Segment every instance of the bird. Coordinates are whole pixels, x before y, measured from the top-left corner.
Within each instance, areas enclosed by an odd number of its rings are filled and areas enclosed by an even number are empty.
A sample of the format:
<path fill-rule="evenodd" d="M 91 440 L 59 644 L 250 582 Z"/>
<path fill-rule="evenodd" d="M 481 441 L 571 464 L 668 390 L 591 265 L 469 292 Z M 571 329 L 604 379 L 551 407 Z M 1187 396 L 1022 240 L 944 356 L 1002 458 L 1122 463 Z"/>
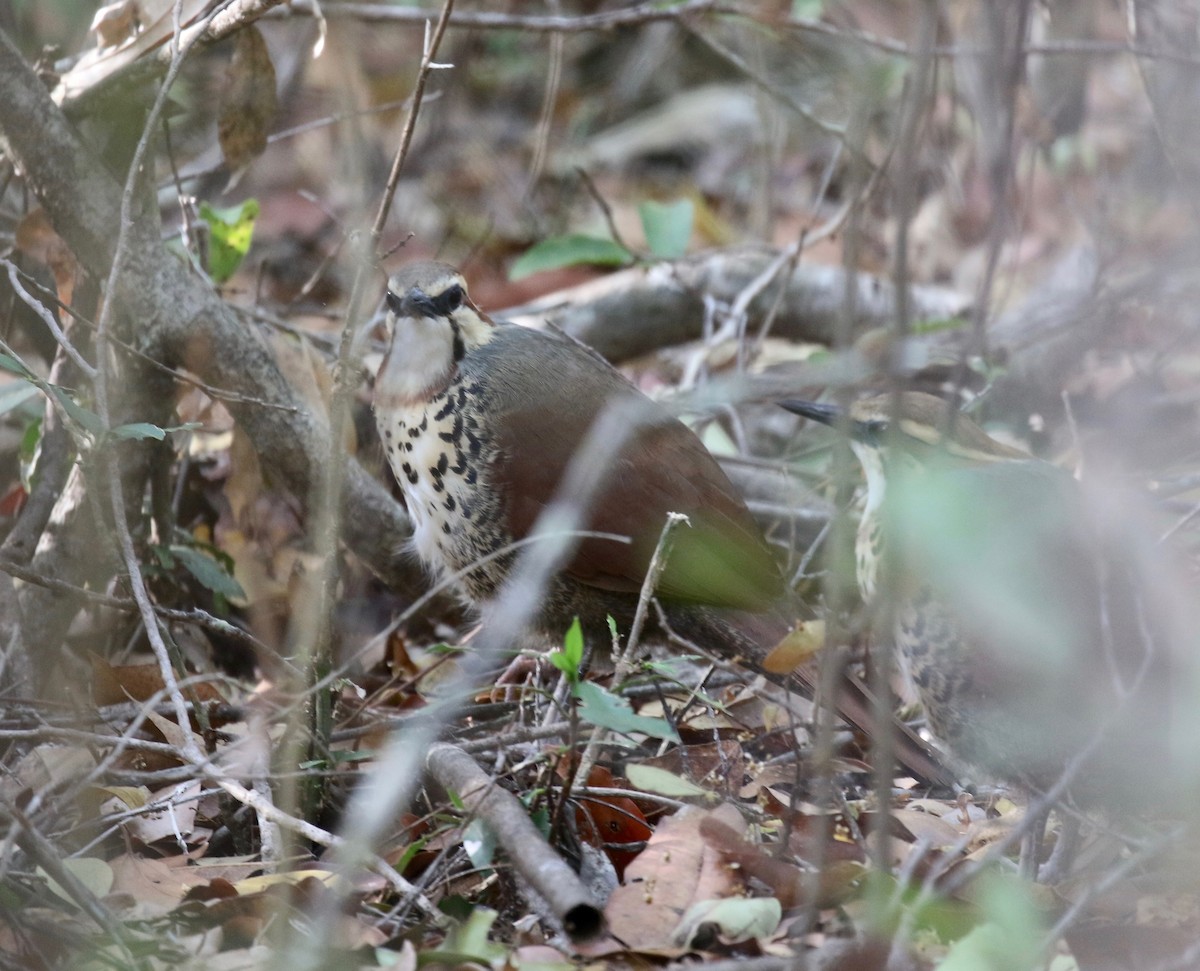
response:
<path fill-rule="evenodd" d="M 565 335 L 494 321 L 471 301 L 462 275 L 448 264 L 419 261 L 390 278 L 386 299 L 393 333 L 375 383 L 374 408 L 379 432 L 414 525 L 415 548 L 425 563 L 440 571 L 462 574 L 462 592 L 476 606 L 495 598 L 517 557 L 512 545 L 530 534 L 540 513 L 553 500 L 569 461 L 602 410 L 627 401 L 640 407 L 645 417 L 613 459 L 585 516 L 584 531 L 631 538 L 632 543 L 596 536 L 584 536 L 544 597 L 541 624 L 560 636 L 575 615 L 586 631 L 606 631 L 606 616 L 628 621 L 669 511 L 687 515 L 691 526 L 679 531 L 657 589 L 671 617 L 700 618 L 692 606 L 758 611 L 783 596 L 783 576 L 763 535 L 736 490 L 697 436 L 664 408 L 653 404 L 601 357 Z"/>
<path fill-rule="evenodd" d="M 1044 794 L 1057 785 L 1080 804 L 1127 804 L 1141 786 L 1164 783 L 1164 760 L 1150 755 L 1167 747 L 1170 736 L 1170 647 L 1152 617 L 1162 600 L 1147 585 L 1130 533 L 1116 528 L 1070 472 L 993 438 L 949 402 L 925 393 L 908 391 L 862 398 L 845 409 L 832 403 L 791 400 L 779 402 L 789 411 L 824 424 L 843 428 L 866 479 L 866 497 L 855 540 L 855 570 L 864 601 L 873 606 L 925 713 L 929 730 L 960 768 Z M 1121 514 L 1133 518 L 1132 505 Z"/>
<path fill-rule="evenodd" d="M 641 419 L 608 464 L 584 518 L 584 531 L 630 538 L 628 543 L 590 534 L 582 538 L 544 592 L 534 628 L 556 640 L 577 616 L 586 635 L 608 639 L 608 617 L 628 633 L 647 571 L 669 512 L 685 514 L 655 591 L 671 631 L 723 657 L 761 660 L 787 633 L 797 615 L 775 556 L 742 498 L 697 435 L 660 404 L 652 402 L 602 357 L 564 333 L 495 321 L 472 301 L 462 273 L 444 262 L 424 261 L 406 265 L 389 279 L 385 299 L 390 338 L 374 383 L 374 411 L 379 435 L 413 523 L 414 550 L 432 571 L 458 575 L 463 599 L 483 612 L 510 576 L 517 555 L 512 545 L 529 537 L 540 514 L 553 499 L 576 450 L 602 411 L 625 404 Z M 897 755 L 923 776 L 937 776 L 942 769 L 919 739 L 905 734 Z M 840 704 L 845 715 L 859 727 L 870 731 L 872 701 L 853 686 Z M 811 686 L 813 674 L 798 673 Z"/>

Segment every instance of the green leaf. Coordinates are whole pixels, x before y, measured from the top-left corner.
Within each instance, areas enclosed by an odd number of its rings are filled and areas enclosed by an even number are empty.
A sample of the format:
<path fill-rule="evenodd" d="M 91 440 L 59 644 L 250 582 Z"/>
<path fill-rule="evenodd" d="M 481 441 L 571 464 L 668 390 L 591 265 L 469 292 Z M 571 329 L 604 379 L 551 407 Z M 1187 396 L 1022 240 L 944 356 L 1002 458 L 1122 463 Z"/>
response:
<path fill-rule="evenodd" d="M 205 203 L 200 204 L 199 215 L 209 227 L 210 231 L 208 272 L 215 283 L 223 283 L 231 277 L 247 254 L 251 244 L 255 222 L 259 214 L 259 205 L 256 199 L 249 199 L 239 206 L 223 209 L 217 209 Z"/>
<path fill-rule="evenodd" d="M 149 438 L 160 441 L 165 440 L 165 429 L 150 423 L 140 422 L 121 425 L 111 430 L 111 436 L 118 439 L 135 440 L 143 440 Z"/>
<path fill-rule="evenodd" d="M 430 963 L 435 960 L 439 963 L 451 966 L 471 962 L 490 967 L 504 958 L 507 952 L 505 946 L 493 942 L 490 937 L 491 928 L 498 916 L 496 911 L 480 906 L 473 906 L 464 920 L 449 931 L 444 942 L 435 950 L 422 952 L 421 964 Z"/>
<path fill-rule="evenodd" d="M 481 820 L 475 817 L 466 827 L 463 831 L 462 843 L 463 849 L 473 866 L 479 870 L 489 869 L 493 864 L 497 842 L 494 832 Z"/>
<path fill-rule="evenodd" d="M 71 873 L 97 897 L 105 896 L 112 887 L 115 879 L 113 871 L 109 864 L 97 858 L 69 858 L 62 860 L 62 867 Z M 62 887 L 39 866 L 36 872 L 45 880 L 50 890 L 66 901 L 74 903 L 76 899 Z"/>
<path fill-rule="evenodd" d="M 563 236 L 548 238 L 536 244 L 519 257 L 510 268 L 509 276 L 511 280 L 517 280 L 540 271 L 585 264 L 589 265 L 620 266 L 630 263 L 634 256 L 621 245 L 610 239 L 582 234 L 570 234 Z"/>
<path fill-rule="evenodd" d="M 105 427 L 98 415 L 81 406 L 63 389 L 55 385 L 50 385 L 51 391 L 72 420 L 94 436 L 99 437 L 104 433 Z"/>
<path fill-rule="evenodd" d="M 575 685 L 579 680 L 584 648 L 584 641 L 579 617 L 575 617 L 564 637 L 564 643 L 562 649 L 551 652 L 549 658 L 552 664 L 566 676 L 569 684 Z"/>
<path fill-rule="evenodd" d="M 8 413 L 39 393 L 39 389 L 34 385 L 25 381 L 7 383 L 0 392 L 0 415 Z"/>
<path fill-rule="evenodd" d="M 926 335 L 963 328 L 968 322 L 964 317 L 950 317 L 948 318 L 936 318 L 914 321 L 911 328 L 912 335 Z"/>
<path fill-rule="evenodd" d="M 985 876 L 979 893 L 981 908 L 987 919 L 953 944 L 939 968 L 943 971 L 1022 971 L 1036 965 L 1044 922 L 1033 902 L 1029 887 L 1012 878 L 992 874 Z"/>
<path fill-rule="evenodd" d="M 625 774 L 628 781 L 641 791 L 655 793 L 673 798 L 710 797 L 709 792 L 686 779 L 658 767 L 630 763 L 626 767 Z"/>
<path fill-rule="evenodd" d="M 681 199 L 667 204 L 649 200 L 638 205 L 638 210 L 649 249 L 654 256 L 664 259 L 676 259 L 684 255 L 691 237 L 694 219 L 694 205 L 690 199 Z"/>
<path fill-rule="evenodd" d="M 42 418 L 38 417 L 31 422 L 23 434 L 19 447 L 20 474 L 22 486 L 29 492 L 32 487 L 33 479 L 41 453 L 42 435 Z"/>
<path fill-rule="evenodd" d="M 706 925 L 715 925 L 726 942 L 735 942 L 758 938 L 765 938 L 774 932 L 782 919 L 782 907 L 779 900 L 771 897 L 760 898 L 731 897 L 723 899 L 710 899 L 696 902 L 686 911 L 672 935 L 674 942 L 682 946 L 695 946 L 697 933 Z"/>
<path fill-rule="evenodd" d="M 583 682 L 575 686 L 575 695 L 581 701 L 580 716 L 591 724 L 625 734 L 635 733 L 678 742 L 679 738 L 674 728 L 665 719 L 640 716 L 634 713 L 628 701 L 591 682 Z"/>
<path fill-rule="evenodd" d="M 180 545 L 173 545 L 169 547 L 170 552 L 195 579 L 208 589 L 227 598 L 234 599 L 243 599 L 245 594 L 239 583 L 211 556 L 193 547 Z"/>
<path fill-rule="evenodd" d="M 34 377 L 33 373 L 18 359 L 6 353 L 0 353 L 0 368 L 30 379 Z"/>

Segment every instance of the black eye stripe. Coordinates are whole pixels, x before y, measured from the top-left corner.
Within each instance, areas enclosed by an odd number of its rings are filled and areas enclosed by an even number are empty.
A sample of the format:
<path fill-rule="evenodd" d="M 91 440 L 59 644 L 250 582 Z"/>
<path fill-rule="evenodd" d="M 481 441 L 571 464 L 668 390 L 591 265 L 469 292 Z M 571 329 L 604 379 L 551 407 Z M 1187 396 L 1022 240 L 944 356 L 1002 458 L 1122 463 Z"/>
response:
<path fill-rule="evenodd" d="M 464 294 L 462 286 L 455 284 L 430 300 L 439 315 L 447 316 L 461 307 L 463 302 Z"/>

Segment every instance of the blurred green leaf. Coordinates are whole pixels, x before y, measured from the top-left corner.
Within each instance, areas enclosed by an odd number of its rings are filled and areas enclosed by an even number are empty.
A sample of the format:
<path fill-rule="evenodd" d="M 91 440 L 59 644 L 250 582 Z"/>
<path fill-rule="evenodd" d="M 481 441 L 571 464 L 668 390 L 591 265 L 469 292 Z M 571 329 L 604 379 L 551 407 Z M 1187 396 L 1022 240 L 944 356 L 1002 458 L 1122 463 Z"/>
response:
<path fill-rule="evenodd" d="M 510 280 L 517 280 L 537 272 L 577 265 L 623 266 L 633 260 L 633 255 L 621 245 L 610 239 L 582 234 L 571 234 L 547 239 L 536 244 L 519 257 L 512 265 L 509 274 Z"/>
<path fill-rule="evenodd" d="M 25 381 L 7 383 L 0 392 L 0 416 L 18 407 L 26 401 L 38 394 L 39 390 L 36 386 Z"/>
<path fill-rule="evenodd" d="M 19 375 L 28 379 L 34 377 L 33 373 L 18 359 L 6 353 L 0 353 L 0 368 Z"/>
<path fill-rule="evenodd" d="M 143 440 L 148 438 L 160 441 L 164 440 L 166 433 L 164 429 L 151 423 L 140 422 L 122 425 L 112 429 L 111 434 L 114 438 L 126 440 Z"/>
<path fill-rule="evenodd" d="M 631 763 L 626 766 L 626 779 L 641 791 L 659 794 L 674 798 L 710 797 L 711 793 L 687 779 L 657 767 Z"/>
<path fill-rule="evenodd" d="M 638 205 L 638 210 L 649 249 L 654 256 L 664 259 L 676 259 L 684 255 L 691 237 L 694 219 L 694 206 L 691 200 L 682 199 L 664 204 L 649 200 Z"/>
<path fill-rule="evenodd" d="M 681 919 L 673 935 L 676 943 L 682 946 L 692 946 L 696 940 L 697 933 L 706 925 L 716 925 L 723 939 L 730 943 L 758 938 L 765 938 L 774 932 L 782 919 L 782 907 L 778 899 L 771 897 L 748 898 L 744 897 L 730 897 L 723 899 L 702 900 L 692 904 Z"/>
<path fill-rule="evenodd" d="M 197 548 L 181 545 L 171 545 L 169 551 L 195 579 L 208 589 L 227 598 L 233 599 L 244 598 L 245 594 L 239 583 L 222 566 L 215 558 Z"/>
<path fill-rule="evenodd" d="M 993 874 L 981 881 L 980 900 L 987 919 L 954 944 L 939 966 L 939 971 L 1024 971 L 1037 966 L 1043 923 L 1031 898 L 1028 886 L 1016 879 Z"/>
<path fill-rule="evenodd" d="M 959 317 L 950 317 L 913 321 L 911 332 L 915 335 L 926 335 L 963 328 L 968 322 L 965 318 Z"/>
<path fill-rule="evenodd" d="M 113 438 L 127 440 L 141 440 L 149 438 L 160 441 L 164 440 L 167 433 L 191 430 L 203 426 L 198 422 L 190 422 L 177 426 L 161 427 L 147 422 L 138 422 L 119 426 L 111 430 L 110 434 Z"/>
<path fill-rule="evenodd" d="M 625 734 L 636 733 L 678 742 L 678 735 L 670 723 L 663 719 L 640 716 L 634 713 L 627 700 L 611 693 L 593 682 L 583 682 L 575 686 L 575 695 L 581 701 L 580 716 L 591 724 Z"/>
<path fill-rule="evenodd" d="M 493 864 L 497 843 L 494 833 L 482 820 L 475 818 L 464 828 L 462 843 L 464 851 L 475 868 L 479 870 L 490 868 Z"/>
<path fill-rule="evenodd" d="M 551 663 L 566 676 L 569 684 L 575 685 L 579 680 L 584 648 L 584 641 L 579 617 L 575 617 L 570 627 L 565 634 L 563 646 L 560 650 L 553 651 L 549 656 Z"/>
<path fill-rule="evenodd" d="M 215 283 L 219 284 L 229 280 L 246 255 L 251 244 L 255 222 L 259 214 L 259 205 L 256 199 L 250 199 L 238 206 L 220 210 L 203 202 L 199 209 L 200 218 L 209 226 L 210 231 L 208 272 Z"/>
<path fill-rule="evenodd" d="M 61 861 L 63 868 L 68 871 L 97 897 L 105 896 L 112 887 L 115 877 L 111 866 L 102 859 L 86 858 L 68 858 Z M 45 879 L 50 890 L 63 899 L 71 903 L 75 903 L 75 898 L 39 866 L 36 872 Z"/>
<path fill-rule="evenodd" d="M 42 434 L 42 419 L 39 417 L 31 422 L 22 436 L 19 448 L 20 472 L 21 482 L 26 491 L 30 491 L 41 452 Z"/>
<path fill-rule="evenodd" d="M 55 385 L 50 385 L 51 391 L 72 420 L 94 436 L 98 437 L 104 433 L 105 427 L 98 415 L 80 405 L 63 389 Z"/>
<path fill-rule="evenodd" d="M 499 914 L 494 910 L 476 905 L 471 908 L 468 915 L 448 933 L 444 942 L 435 950 L 422 952 L 420 964 L 437 963 L 448 967 L 468 963 L 482 964 L 485 968 L 495 966 L 506 956 L 506 947 L 490 940 L 490 931 Z"/>

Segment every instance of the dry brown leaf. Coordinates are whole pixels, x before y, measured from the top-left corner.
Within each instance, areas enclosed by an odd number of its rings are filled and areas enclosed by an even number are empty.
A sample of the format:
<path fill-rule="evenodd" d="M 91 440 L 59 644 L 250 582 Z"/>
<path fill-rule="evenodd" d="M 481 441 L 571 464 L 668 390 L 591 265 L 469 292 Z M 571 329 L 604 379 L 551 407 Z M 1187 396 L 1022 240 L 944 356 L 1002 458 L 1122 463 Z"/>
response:
<path fill-rule="evenodd" d="M 169 801 L 169 806 L 143 812 L 121 823 L 121 827 L 124 832 L 146 844 L 151 844 L 165 839 L 187 840 L 195 830 L 200 783 L 197 779 L 184 784 L 161 789 L 151 795 L 149 801 L 154 802 L 160 800 Z"/>
<path fill-rule="evenodd" d="M 727 804 L 708 811 L 688 807 L 661 822 L 645 849 L 627 868 L 625 884 L 616 889 L 605 908 L 605 916 L 612 933 L 634 951 L 676 956 L 685 951 L 671 940 L 675 928 L 692 904 L 702 900 L 721 899 L 742 891 L 741 877 L 722 861 L 719 853 L 700 837 L 701 823 L 710 819 L 724 824 L 736 832 L 743 832 L 745 824 L 735 807 Z"/>
<path fill-rule="evenodd" d="M 140 905 L 153 913 L 166 913 L 175 907 L 183 898 L 189 888 L 207 883 L 207 877 L 190 868 L 172 866 L 165 861 L 127 853 L 109 861 L 114 874 L 113 892 L 123 892 L 132 895 Z"/>
<path fill-rule="evenodd" d="M 93 681 L 93 699 L 97 705 L 121 704 L 130 701 L 146 701 L 163 689 L 164 685 L 160 669 L 156 663 L 114 666 L 95 653 L 89 652 Z M 189 686 L 185 693 L 202 702 L 223 702 L 224 698 L 215 685 L 209 682 L 199 682 Z"/>
<path fill-rule="evenodd" d="M 222 99 L 218 123 L 218 136 L 224 159 L 231 172 L 238 173 L 266 149 L 268 132 L 277 114 L 276 76 L 274 66 L 262 35 L 256 26 L 246 26 L 236 34 L 234 51 L 226 76 L 226 85 Z"/>
<path fill-rule="evenodd" d="M 28 212 L 17 225 L 15 240 L 17 249 L 28 256 L 41 262 L 49 267 L 54 277 L 59 300 L 66 305 L 71 305 L 75 283 L 79 276 L 80 269 L 74 254 L 54 229 L 45 210 L 39 207 Z"/>

